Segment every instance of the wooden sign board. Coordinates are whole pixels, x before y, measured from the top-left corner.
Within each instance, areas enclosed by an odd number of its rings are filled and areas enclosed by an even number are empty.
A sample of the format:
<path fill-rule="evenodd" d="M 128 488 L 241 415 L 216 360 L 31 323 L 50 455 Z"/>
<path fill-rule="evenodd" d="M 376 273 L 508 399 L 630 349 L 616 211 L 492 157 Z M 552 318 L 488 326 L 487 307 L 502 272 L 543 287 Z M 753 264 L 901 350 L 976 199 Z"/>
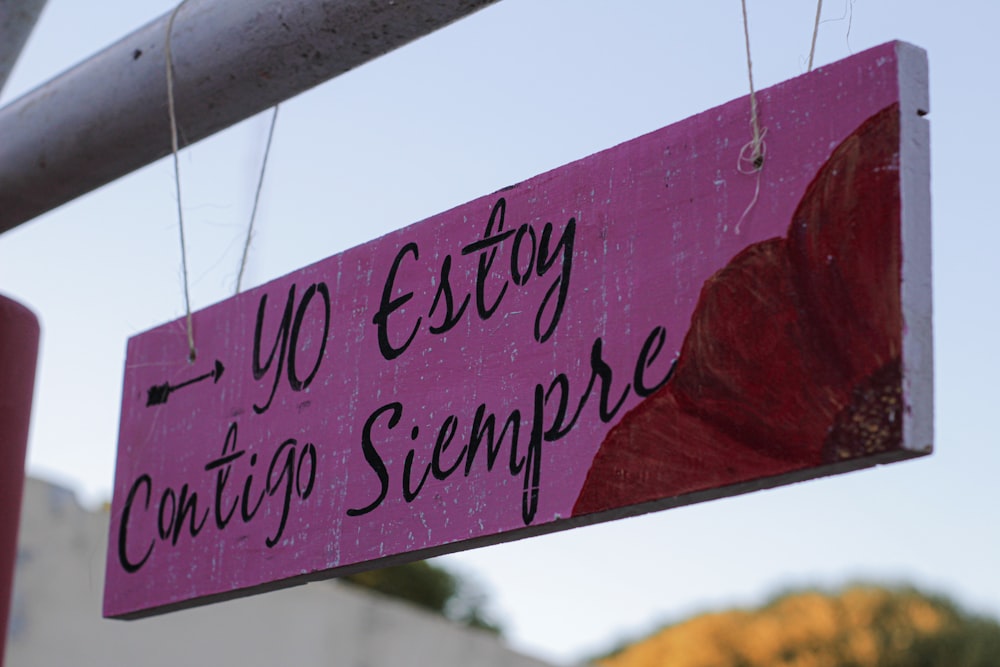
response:
<path fill-rule="evenodd" d="M 929 453 L 932 437 L 928 137 L 925 53 L 905 43 L 889 43 L 758 93 L 761 121 L 767 129 L 767 159 L 758 175 L 737 172 L 737 157 L 749 137 L 749 102 L 746 97 L 464 205 L 307 267 L 193 315 L 199 359 L 188 363 L 184 322 L 172 322 L 129 340 L 103 610 L 108 617 L 135 617 L 339 574 L 762 488 Z"/>

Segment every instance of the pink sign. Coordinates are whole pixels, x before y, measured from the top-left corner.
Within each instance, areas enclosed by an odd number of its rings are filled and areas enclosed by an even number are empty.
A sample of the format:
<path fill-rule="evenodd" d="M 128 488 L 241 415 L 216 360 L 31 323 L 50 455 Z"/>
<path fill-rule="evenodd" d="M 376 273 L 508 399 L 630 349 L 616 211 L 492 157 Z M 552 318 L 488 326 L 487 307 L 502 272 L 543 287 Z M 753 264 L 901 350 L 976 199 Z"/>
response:
<path fill-rule="evenodd" d="M 171 322 L 129 340 L 104 603 L 106 616 L 135 617 L 348 572 L 717 497 L 924 454 L 931 448 L 930 231 L 925 53 L 913 46 L 892 42 L 757 94 L 768 150 L 762 171 L 746 175 L 735 168 L 741 147 L 750 139 L 749 100 L 743 98 L 446 212 L 295 272 L 193 315 L 199 358 L 189 364 L 184 321 Z"/>

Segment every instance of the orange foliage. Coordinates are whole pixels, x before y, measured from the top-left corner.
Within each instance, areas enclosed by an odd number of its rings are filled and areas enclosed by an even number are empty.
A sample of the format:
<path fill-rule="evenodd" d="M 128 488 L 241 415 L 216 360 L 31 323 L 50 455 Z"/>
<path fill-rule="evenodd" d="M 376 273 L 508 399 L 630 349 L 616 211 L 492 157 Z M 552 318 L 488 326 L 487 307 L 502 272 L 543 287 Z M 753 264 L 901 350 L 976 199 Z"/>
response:
<path fill-rule="evenodd" d="M 700 615 L 662 630 L 650 637 L 598 662 L 601 667 L 880 667 L 906 663 L 907 651 L 939 633 L 953 630 L 963 619 L 952 605 L 908 589 L 895 590 L 871 586 L 854 586 L 838 594 L 807 592 L 780 597 L 756 611 L 734 610 Z"/>

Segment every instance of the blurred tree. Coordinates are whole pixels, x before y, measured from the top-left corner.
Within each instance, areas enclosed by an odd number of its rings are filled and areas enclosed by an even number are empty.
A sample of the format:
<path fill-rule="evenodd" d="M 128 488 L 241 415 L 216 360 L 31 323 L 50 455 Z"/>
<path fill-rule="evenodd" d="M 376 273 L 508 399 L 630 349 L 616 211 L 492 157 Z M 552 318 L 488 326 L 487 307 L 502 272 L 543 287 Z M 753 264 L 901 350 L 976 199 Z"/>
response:
<path fill-rule="evenodd" d="M 460 623 L 498 635 L 503 634 L 500 626 L 491 620 L 485 611 L 486 597 L 474 584 L 457 576 L 443 568 L 425 561 L 418 561 L 407 564 L 362 572 L 342 578 L 345 582 L 372 590 L 381 594 L 401 599 Z"/>
<path fill-rule="evenodd" d="M 598 661 L 603 667 L 852 667 L 1000 667 L 1000 625 L 994 620 L 966 614 L 946 598 L 926 595 L 911 588 L 889 588 L 870 585 L 854 585 L 836 593 L 803 591 L 781 595 L 755 611 L 735 610 L 700 615 L 663 629 L 648 638 L 625 647 Z"/>

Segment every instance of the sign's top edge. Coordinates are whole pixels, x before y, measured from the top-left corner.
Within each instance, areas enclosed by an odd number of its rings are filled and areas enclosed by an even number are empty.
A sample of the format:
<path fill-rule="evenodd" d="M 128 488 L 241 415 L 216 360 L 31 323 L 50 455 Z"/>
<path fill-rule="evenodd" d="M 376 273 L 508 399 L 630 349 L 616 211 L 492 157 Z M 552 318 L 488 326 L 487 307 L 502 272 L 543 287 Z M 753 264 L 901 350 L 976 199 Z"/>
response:
<path fill-rule="evenodd" d="M 927 73 L 927 51 L 921 47 L 902 40 L 890 40 L 782 81 L 757 91 L 757 95 L 764 98 L 784 88 L 800 83 L 803 79 L 828 75 L 832 71 L 846 68 L 882 54 L 900 68 L 913 69 Z M 686 118 L 676 119 L 661 127 L 572 160 L 566 164 L 543 171 L 458 204 L 370 239 L 363 244 L 375 243 L 440 216 L 446 216 L 471 203 L 519 188 L 533 181 L 546 179 L 549 175 L 570 165 L 582 162 L 616 149 L 623 144 L 638 140 L 669 129 L 695 118 L 716 114 L 727 107 L 744 103 L 750 98 L 748 94 L 727 101 Z M 285 274 L 272 277 L 261 283 L 225 299 L 254 298 L 254 294 L 275 282 L 296 274 L 309 271 L 321 264 L 349 252 L 353 248 L 346 248 Z M 129 345 L 136 338 L 153 331 L 177 326 L 185 320 L 186 315 L 181 315 L 129 336 Z M 925 85 L 922 98 L 911 100 L 911 105 L 916 104 L 923 116 L 927 111 L 927 93 Z M 193 317 L 221 302 L 215 302 L 191 312 Z"/>

